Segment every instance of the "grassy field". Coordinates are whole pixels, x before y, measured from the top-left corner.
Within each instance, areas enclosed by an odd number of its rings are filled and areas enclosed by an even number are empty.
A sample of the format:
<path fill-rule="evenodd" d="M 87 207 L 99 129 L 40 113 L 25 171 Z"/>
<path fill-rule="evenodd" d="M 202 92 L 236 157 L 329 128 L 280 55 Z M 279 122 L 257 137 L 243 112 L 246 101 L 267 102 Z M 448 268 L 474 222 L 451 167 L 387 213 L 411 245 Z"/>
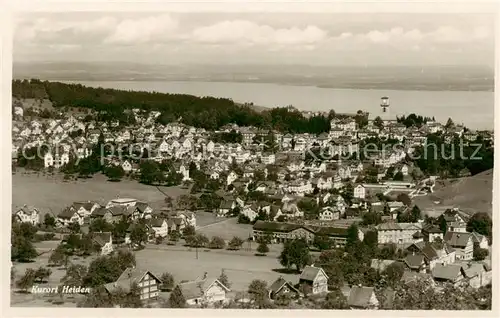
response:
<path fill-rule="evenodd" d="M 428 216 L 439 216 L 446 208 L 457 207 L 463 211 L 471 215 L 479 211 L 483 212 L 492 213 L 493 192 L 493 168 L 473 176 L 463 178 L 444 180 L 438 180 L 435 188 L 435 192 L 426 196 L 418 197 L 414 198 L 414 203 L 418 205 L 424 212 L 428 211 Z"/>
<path fill-rule="evenodd" d="M 90 179 L 83 179 L 76 181 L 63 182 L 61 176 L 45 176 L 41 173 L 39 174 L 25 174 L 20 171 L 12 175 L 12 204 L 13 208 L 26 204 L 35 206 L 43 213 L 51 211 L 56 214 L 69 205 L 76 201 L 90 200 L 95 201 L 101 204 L 105 204 L 110 200 L 118 197 L 127 198 L 133 198 L 147 202 L 154 208 L 158 208 L 163 205 L 164 195 L 154 187 L 141 184 L 136 181 L 124 180 L 116 183 L 108 182 L 106 177 L 102 175 L 97 175 Z M 185 193 L 186 190 L 179 187 L 162 187 L 162 191 L 175 198 L 179 195 Z"/>
<path fill-rule="evenodd" d="M 138 268 L 149 270 L 159 276 L 165 272 L 169 272 L 174 276 L 176 283 L 185 280 L 193 280 L 202 276 L 205 272 L 211 277 L 218 277 L 223 268 L 231 283 L 231 292 L 245 292 L 250 282 L 254 279 L 262 279 L 270 284 L 281 275 L 293 283 L 298 282 L 298 274 L 282 274 L 272 270 L 282 269 L 277 257 L 281 249 L 281 245 L 271 245 L 267 256 L 254 256 L 256 244 L 252 243 L 252 251 L 246 251 L 246 243 L 241 251 L 214 250 L 198 249 L 198 257 L 195 249 L 186 248 L 179 245 L 174 247 L 168 246 L 151 246 L 135 253 Z M 11 305 L 26 307 L 45 307 L 54 306 L 49 301 L 60 298 L 58 296 L 37 294 L 26 294 L 11 292 Z M 15 263 L 14 267 L 17 281 L 29 267 L 35 269 L 41 266 L 47 267 L 50 253 L 45 253 L 31 263 Z M 40 287 L 53 287 L 59 285 L 61 278 L 66 274 L 63 268 L 51 267 L 52 273 L 47 283 L 39 284 Z M 59 242 L 53 241 L 35 243 L 38 252 L 48 251 L 56 247 Z M 65 303 L 57 306 L 66 307 L 75 307 L 78 300 L 83 298 L 80 294 L 73 297 L 65 296 Z M 96 256 L 84 258 L 71 259 L 72 263 L 88 266 Z M 168 293 L 162 293 L 161 297 L 167 299 Z"/>
<path fill-rule="evenodd" d="M 145 249 L 136 253 L 137 266 L 141 268 L 147 269 L 160 276 L 164 272 L 170 272 L 174 277 L 177 282 L 184 280 L 193 280 L 202 276 L 206 272 L 209 277 L 218 277 L 223 268 L 231 284 L 231 289 L 233 292 L 242 291 L 246 291 L 248 286 L 253 279 L 262 279 L 270 284 L 281 275 L 294 283 L 298 282 L 298 274 L 281 274 L 272 270 L 282 268 L 277 258 L 273 253 L 268 256 L 256 256 L 250 252 L 245 255 L 223 251 L 199 249 L 197 260 L 195 249 L 187 250 L 161 250 Z"/>
<path fill-rule="evenodd" d="M 203 234 L 210 238 L 213 236 L 219 236 L 226 240 L 231 240 L 235 235 L 245 240 L 251 235 L 252 231 L 252 225 L 248 224 L 237 224 L 237 218 L 231 218 L 229 219 L 223 219 L 217 220 L 217 222 L 200 228 L 196 231 Z M 200 224 L 197 219 L 197 224 L 200 225 Z"/>

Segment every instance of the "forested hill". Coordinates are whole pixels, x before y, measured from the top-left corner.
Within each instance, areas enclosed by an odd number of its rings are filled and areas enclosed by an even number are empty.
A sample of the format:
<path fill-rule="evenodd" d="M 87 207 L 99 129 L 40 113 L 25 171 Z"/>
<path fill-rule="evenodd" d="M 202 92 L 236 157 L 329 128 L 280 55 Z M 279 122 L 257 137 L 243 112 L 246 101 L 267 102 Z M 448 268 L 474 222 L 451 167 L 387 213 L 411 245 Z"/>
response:
<path fill-rule="evenodd" d="M 124 123 L 129 123 L 131 116 L 124 110 L 136 108 L 148 111 L 159 111 L 162 115 L 157 119 L 160 123 L 165 124 L 181 118 L 182 122 L 188 125 L 213 130 L 230 123 L 235 123 L 241 126 L 253 126 L 265 129 L 275 129 L 283 132 L 300 133 L 313 133 L 318 134 L 329 130 L 330 126 L 328 117 L 318 116 L 306 118 L 297 110 L 289 110 L 285 108 L 275 108 L 259 112 L 246 105 L 238 105 L 231 100 L 224 98 L 202 97 L 180 94 L 169 94 L 153 92 L 133 91 L 87 87 L 80 84 L 69 84 L 58 82 L 41 81 L 36 79 L 31 80 L 13 80 L 12 87 L 13 97 L 24 98 L 49 99 L 55 107 L 74 107 L 89 108 L 98 112 L 101 120 L 119 120 Z"/>

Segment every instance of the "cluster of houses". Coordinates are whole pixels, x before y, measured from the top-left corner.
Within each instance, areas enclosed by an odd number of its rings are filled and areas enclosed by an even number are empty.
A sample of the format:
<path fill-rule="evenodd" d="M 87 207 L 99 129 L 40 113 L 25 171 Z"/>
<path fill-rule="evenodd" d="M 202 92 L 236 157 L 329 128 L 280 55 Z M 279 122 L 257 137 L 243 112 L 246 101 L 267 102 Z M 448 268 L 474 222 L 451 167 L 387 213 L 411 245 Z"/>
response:
<path fill-rule="evenodd" d="M 208 276 L 205 271 L 204 275 L 191 281 L 187 281 L 177 284 L 188 306 L 193 307 L 211 307 L 228 303 L 234 301 L 243 303 L 250 301 L 250 296 L 246 293 L 233 291 L 217 278 Z M 322 268 L 311 265 L 304 268 L 299 277 L 297 283 L 293 283 L 280 276 L 274 281 L 269 283 L 267 291 L 269 299 L 276 300 L 285 297 L 293 301 L 308 295 L 326 295 L 328 291 L 328 276 Z M 126 269 L 116 281 L 105 285 L 105 288 L 110 294 L 119 289 L 127 291 L 135 285 L 141 289 L 141 300 L 145 303 L 154 303 L 158 300 L 162 282 L 160 278 L 151 272 L 133 267 Z M 341 291 L 346 298 L 348 306 L 352 309 L 379 309 L 381 305 L 375 294 L 373 287 L 357 286 L 344 286 Z"/>
<path fill-rule="evenodd" d="M 114 224 L 122 220 L 126 220 L 131 223 L 143 218 L 148 231 L 148 240 L 152 241 L 159 237 L 165 238 L 173 231 L 181 232 L 187 225 L 196 228 L 196 214 L 190 211 L 178 210 L 167 207 L 155 210 L 148 204 L 131 198 L 119 198 L 110 200 L 106 205 L 101 205 L 97 202 L 87 201 L 76 202 L 65 208 L 58 214 L 54 216 L 57 228 L 65 228 L 72 224 L 77 224 L 81 226 L 90 224 L 93 220 L 102 219 L 110 224 Z M 41 214 L 37 208 L 25 205 L 13 211 L 13 215 L 18 222 L 26 222 L 36 225 L 40 224 Z M 111 233 L 92 233 L 95 237 L 96 242 L 101 246 L 101 254 L 110 254 L 114 249 Z M 125 238 L 125 243 L 131 243 L 128 232 Z"/>

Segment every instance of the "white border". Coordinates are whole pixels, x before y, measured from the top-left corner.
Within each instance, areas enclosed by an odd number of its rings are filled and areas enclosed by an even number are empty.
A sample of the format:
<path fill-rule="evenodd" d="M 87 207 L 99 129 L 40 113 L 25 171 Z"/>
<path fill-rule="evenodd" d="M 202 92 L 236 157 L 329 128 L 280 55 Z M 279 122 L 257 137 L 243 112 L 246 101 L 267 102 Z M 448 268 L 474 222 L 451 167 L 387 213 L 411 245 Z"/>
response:
<path fill-rule="evenodd" d="M 170 1 L 156 2 L 140 0 L 132 1 L 99 1 L 91 0 L 75 2 L 70 0 L 62 1 L 42 1 L 13 0 L 0 4 L 0 31 L 2 36 L 1 55 L 1 116 L 1 149 L 5 155 L 1 156 L 1 196 L 5 205 L 0 242 L 5 249 L 10 243 L 10 215 L 12 195 L 11 190 L 11 101 L 12 57 L 12 13 L 17 12 L 42 11 L 100 11 L 159 12 L 163 11 L 180 12 L 200 11 L 205 12 L 303 12 L 362 13 L 470 13 L 497 12 L 496 38 L 496 61 L 495 65 L 496 75 L 500 70 L 499 56 L 500 48 L 500 26 L 498 22 L 500 3 L 494 0 L 488 1 L 413 1 L 409 2 L 393 1 L 287 1 L 280 0 L 270 1 Z M 94 317 L 98 316 L 143 317 L 172 315 L 176 317 L 190 317 L 198 315 L 221 317 L 247 317 L 265 315 L 269 317 L 288 316 L 302 317 L 311 315 L 320 317 L 343 316 L 357 316 L 367 314 L 374 317 L 401 316 L 416 317 L 434 316 L 467 317 L 471 316 L 492 317 L 498 316 L 500 295 L 498 290 L 499 284 L 498 276 L 499 251 L 493 247 L 493 300 L 493 311 L 460 311 L 374 311 L 360 313 L 356 311 L 337 311 L 273 310 L 264 312 L 251 310 L 202 310 L 142 309 L 138 310 L 110 309 L 10 308 L 10 279 L 8 273 L 10 266 L 9 253 L 2 253 L 2 284 L 1 288 L 2 316 L 7 317 Z M 499 222 L 499 169 L 494 169 L 493 208 L 494 246 L 498 246 Z M 495 117 L 499 117 L 500 99 L 495 93 Z M 495 167 L 500 159 L 500 150 L 498 145 L 495 150 Z M 495 119 L 495 131 L 500 131 L 500 121 Z M 500 137 L 495 135 L 495 144 L 499 145 Z M 496 82 L 495 92 L 500 91 L 500 84 Z"/>

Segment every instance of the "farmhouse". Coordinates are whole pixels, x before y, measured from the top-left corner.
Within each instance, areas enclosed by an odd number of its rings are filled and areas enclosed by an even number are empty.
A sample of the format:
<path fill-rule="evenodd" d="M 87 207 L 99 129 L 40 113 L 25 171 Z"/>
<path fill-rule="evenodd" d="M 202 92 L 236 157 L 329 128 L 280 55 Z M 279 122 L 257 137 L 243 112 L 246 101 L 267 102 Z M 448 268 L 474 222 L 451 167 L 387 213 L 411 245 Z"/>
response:
<path fill-rule="evenodd" d="M 303 285 L 308 286 L 312 294 L 328 293 L 328 277 L 322 268 L 318 267 L 310 266 L 306 266 L 303 270 L 300 276 L 299 281 L 299 285 Z"/>
<path fill-rule="evenodd" d="M 34 207 L 30 206 L 24 205 L 13 214 L 18 221 L 24 223 L 31 223 L 32 225 L 36 225 L 40 223 L 40 213 L 38 209 Z"/>
<path fill-rule="evenodd" d="M 459 260 L 471 260 L 473 257 L 473 238 L 472 233 L 454 232 L 447 232 L 444 237 L 444 241 L 453 248 L 455 249 L 456 253 L 456 258 Z"/>
<path fill-rule="evenodd" d="M 110 232 L 103 232 L 101 233 L 94 233 L 92 234 L 92 238 L 93 242 L 97 244 L 101 249 L 101 255 L 107 255 L 113 252 L 113 245 L 112 236 Z"/>
<path fill-rule="evenodd" d="M 133 267 L 125 269 L 125 270 L 115 282 L 104 285 L 104 287 L 109 293 L 113 293 L 120 289 L 126 292 L 130 291 L 132 286 L 135 284 L 140 288 L 140 299 L 145 302 L 157 299 L 159 294 L 159 286 L 161 283 L 160 279 L 153 274 L 149 271 L 145 270 L 141 270 L 137 268 Z"/>
<path fill-rule="evenodd" d="M 179 284 L 178 285 L 185 299 L 187 304 L 191 306 L 203 306 L 201 305 L 211 306 L 218 302 L 226 303 L 226 294 L 231 290 L 217 279 L 213 278 L 207 278 L 206 275 L 203 279 Z"/>
<path fill-rule="evenodd" d="M 287 295 L 292 297 L 290 298 L 299 298 L 302 294 L 295 288 L 291 282 L 287 281 L 281 276 L 279 278 L 270 285 L 269 292 L 269 298 L 274 300 L 280 297 L 280 296 Z"/>

